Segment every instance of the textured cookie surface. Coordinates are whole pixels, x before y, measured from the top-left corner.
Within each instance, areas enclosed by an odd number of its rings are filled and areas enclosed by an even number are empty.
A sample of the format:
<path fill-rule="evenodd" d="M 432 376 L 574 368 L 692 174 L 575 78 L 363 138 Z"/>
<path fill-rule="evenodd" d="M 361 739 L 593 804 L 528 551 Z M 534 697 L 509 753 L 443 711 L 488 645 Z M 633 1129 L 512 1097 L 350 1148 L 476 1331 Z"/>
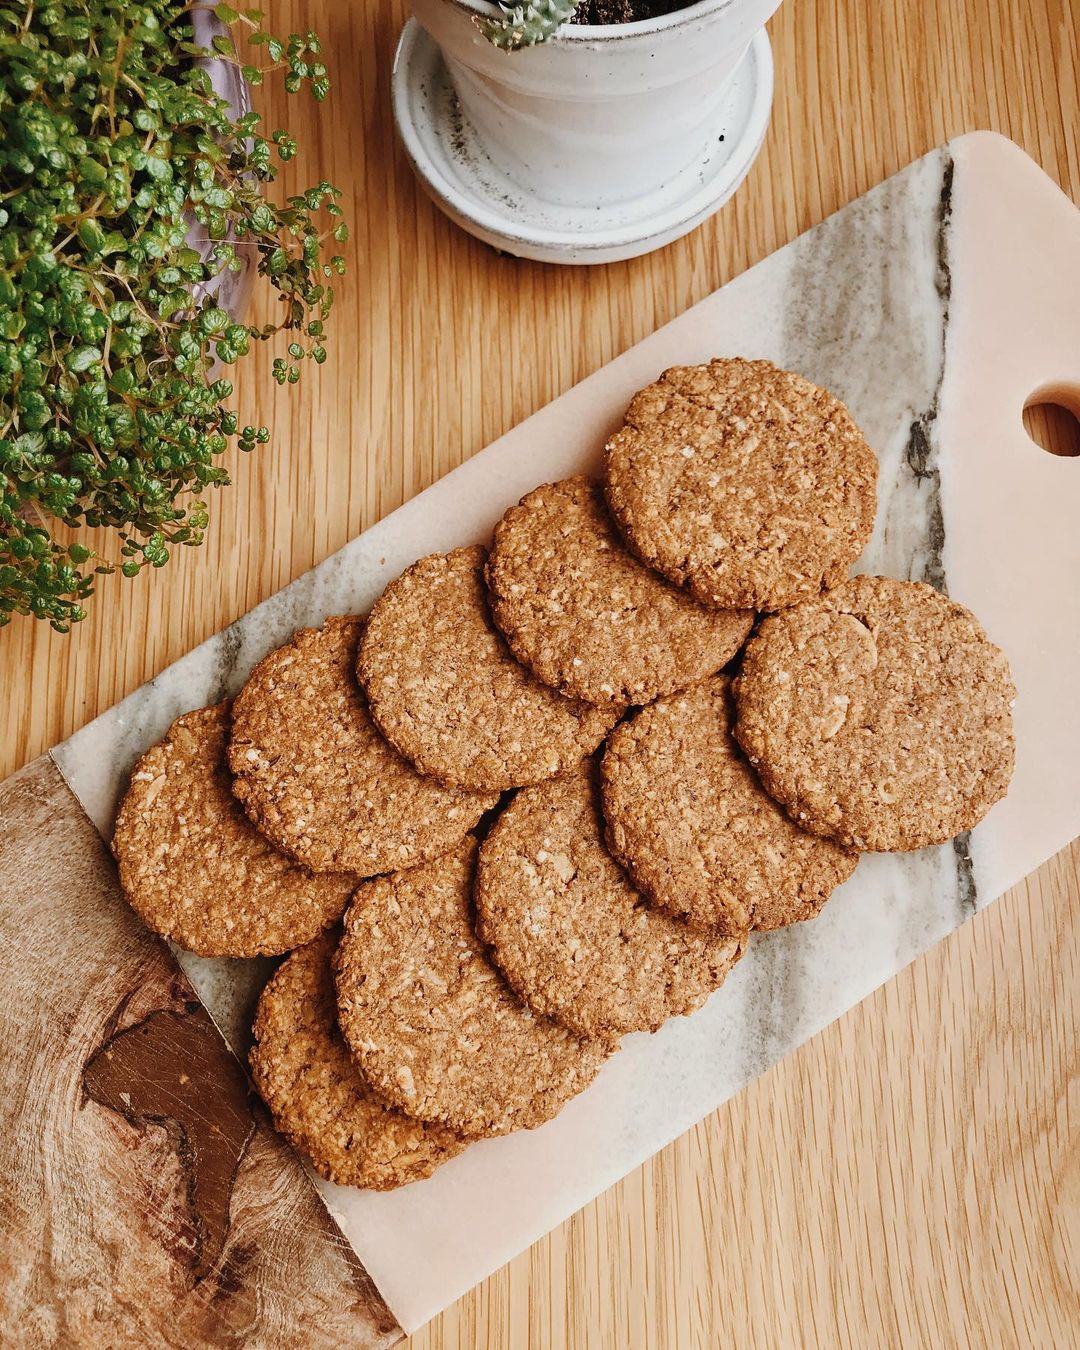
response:
<path fill-rule="evenodd" d="M 477 846 L 472 838 L 433 863 L 361 886 L 348 913 L 335 964 L 341 1029 L 364 1074 L 384 1097 L 415 1117 L 445 1122 L 466 1135 L 501 1134 L 543 1123 L 592 1080 L 609 1050 L 599 1042 L 581 1039 L 554 1021 L 536 1015 L 521 1003 L 489 961 L 472 928 L 472 892 Z"/>
<path fill-rule="evenodd" d="M 241 957 L 281 953 L 308 941 L 342 915 L 356 882 L 354 877 L 335 875 L 314 876 L 275 848 L 251 825 L 234 796 L 226 759 L 228 704 L 222 704 L 180 716 L 163 739 L 139 760 L 119 810 L 113 842 L 122 887 L 130 903 L 151 929 L 200 955 Z"/>
<path fill-rule="evenodd" d="M 507 513 L 497 527 L 486 571 L 492 615 L 518 659 L 542 680 L 567 695 L 599 704 L 638 704 L 685 687 L 720 669 L 734 656 L 751 631 L 752 612 L 705 607 L 627 552 L 609 515 L 600 484 L 581 476 L 537 488 Z"/>
<path fill-rule="evenodd" d="M 677 584 L 685 584 L 702 603 L 775 611 L 841 582 L 869 538 L 875 516 L 877 460 L 843 405 L 829 393 L 765 361 L 717 360 L 706 365 L 671 368 L 632 400 L 623 427 L 606 446 L 605 478 L 608 501 L 634 552 Z"/>
<path fill-rule="evenodd" d="M 234 703 L 229 759 L 235 778 L 234 790 L 252 820 L 267 837 L 315 871 L 345 870 L 364 877 L 414 865 L 451 847 L 467 833 L 496 801 L 496 795 L 478 795 L 448 788 L 418 774 L 377 732 L 356 681 L 354 666 L 363 620 L 351 617 L 329 618 L 321 629 L 304 629 L 288 644 L 271 653 L 256 668 Z"/>
<path fill-rule="evenodd" d="M 798 828 L 766 794 L 732 736 L 729 680 L 719 676 L 646 708 L 631 721 L 618 726 L 609 739 L 602 763 L 603 810 L 608 845 L 649 901 L 697 926 L 737 934 L 747 928 L 772 929 L 816 916 L 833 890 L 854 871 L 858 854 Z"/>
<path fill-rule="evenodd" d="M 474 790 L 503 789 L 540 781 L 580 761 L 596 747 L 620 713 L 567 698 L 539 681 L 516 660 L 489 616 L 483 576 L 485 553 L 479 546 L 424 557 L 389 586 L 372 611 L 360 650 L 358 672 L 381 732 L 421 771 L 448 783 Z"/>
<path fill-rule="evenodd" d="M 654 1031 L 671 1016 L 693 1012 L 722 982 L 742 952 L 741 941 L 698 930 L 646 904 L 607 850 L 603 841 L 594 768 L 591 764 L 564 777 L 519 792 L 496 821 L 482 846 L 476 889 L 478 932 L 492 946 L 495 962 L 530 1006 L 583 1034 L 610 1038 L 634 1031 Z"/>
<path fill-rule="evenodd" d="M 736 737 L 756 768 L 766 789 L 805 828 L 867 850 L 907 850 L 943 842 L 977 823 L 1008 788 L 1015 760 L 1011 705 L 1016 693 L 1006 659 L 969 611 L 925 585 L 879 577 L 857 577 L 827 595 L 765 620 L 748 646 L 735 688 L 737 705 Z"/>
<path fill-rule="evenodd" d="M 253 1029 L 255 1041 L 249 1056 L 254 1083 L 270 1109 L 276 1126 L 325 1178 L 337 1183 L 384 1191 L 430 1176 L 438 1166 L 464 1148 L 467 1141 L 444 1126 L 416 1121 L 381 1100 L 362 1077 L 339 1033 L 331 962 L 337 935 L 326 934 L 291 955 L 279 968 L 260 997 Z"/>

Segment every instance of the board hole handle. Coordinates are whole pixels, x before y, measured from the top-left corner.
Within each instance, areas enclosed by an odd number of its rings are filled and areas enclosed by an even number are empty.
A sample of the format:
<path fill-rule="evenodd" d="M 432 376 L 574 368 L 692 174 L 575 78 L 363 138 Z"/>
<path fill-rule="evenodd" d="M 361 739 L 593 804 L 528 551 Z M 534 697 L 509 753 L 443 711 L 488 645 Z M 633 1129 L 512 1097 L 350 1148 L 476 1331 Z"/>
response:
<path fill-rule="evenodd" d="M 1080 385 L 1055 384 L 1042 387 L 1034 391 L 1025 402 L 1022 415 L 1024 428 L 1030 440 L 1046 452 L 1059 457 L 1080 458 Z"/>

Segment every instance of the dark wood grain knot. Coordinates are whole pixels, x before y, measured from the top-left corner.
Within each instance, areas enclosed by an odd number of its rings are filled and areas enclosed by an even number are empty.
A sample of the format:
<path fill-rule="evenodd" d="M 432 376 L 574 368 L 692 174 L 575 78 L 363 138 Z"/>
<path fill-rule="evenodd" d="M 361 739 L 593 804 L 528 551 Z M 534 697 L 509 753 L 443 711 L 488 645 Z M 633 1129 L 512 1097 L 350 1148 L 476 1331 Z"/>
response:
<path fill-rule="evenodd" d="M 238 1170 L 255 1129 L 246 1080 L 202 1006 L 189 1002 L 183 1011 L 163 1009 L 109 1037 L 84 1066 L 83 1082 L 88 1098 L 122 1115 L 134 1128 L 161 1127 L 175 1151 L 184 1175 L 194 1237 L 190 1266 L 196 1283 L 210 1272 L 222 1251 L 228 1234 L 231 1198 Z"/>

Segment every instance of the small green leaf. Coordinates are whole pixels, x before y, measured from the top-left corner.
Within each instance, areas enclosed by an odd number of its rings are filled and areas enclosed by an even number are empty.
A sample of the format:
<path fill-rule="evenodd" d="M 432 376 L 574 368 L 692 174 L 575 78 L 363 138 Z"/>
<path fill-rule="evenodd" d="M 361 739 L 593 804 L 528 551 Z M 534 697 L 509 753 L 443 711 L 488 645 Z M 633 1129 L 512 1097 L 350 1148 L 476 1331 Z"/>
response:
<path fill-rule="evenodd" d="M 105 246 L 106 239 L 105 232 L 95 219 L 85 219 L 78 225 L 78 234 L 81 241 L 91 253 L 97 254 L 102 252 Z"/>
<path fill-rule="evenodd" d="M 102 352 L 98 347 L 85 346 L 76 349 L 68 355 L 66 362 L 68 369 L 75 373 L 82 373 L 102 360 Z"/>
<path fill-rule="evenodd" d="M 79 160 L 78 166 L 79 174 L 86 183 L 96 187 L 104 186 L 108 178 L 108 172 L 106 167 L 98 161 L 89 157 L 85 157 Z"/>

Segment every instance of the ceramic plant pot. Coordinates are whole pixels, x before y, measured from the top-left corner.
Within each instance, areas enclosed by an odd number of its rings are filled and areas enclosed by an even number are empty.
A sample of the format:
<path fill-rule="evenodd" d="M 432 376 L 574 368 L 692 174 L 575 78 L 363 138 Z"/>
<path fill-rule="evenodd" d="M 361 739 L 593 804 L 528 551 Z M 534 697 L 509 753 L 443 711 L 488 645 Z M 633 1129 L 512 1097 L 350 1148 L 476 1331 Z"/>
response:
<path fill-rule="evenodd" d="M 512 53 L 496 49 L 482 36 L 474 20 L 498 13 L 486 0 L 411 0 L 416 20 L 438 45 L 463 111 L 485 152 L 502 172 L 540 200 L 568 207 L 610 206 L 654 194 L 703 159 L 718 131 L 728 87 L 751 42 L 781 0 L 705 0 L 670 14 L 641 22 L 604 26 L 566 25 L 548 42 Z"/>
<path fill-rule="evenodd" d="M 254 258 L 250 247 L 240 243 L 236 249 L 242 265 L 238 272 L 224 271 L 192 289 L 197 302 L 212 298 L 226 310 L 234 321 L 241 322 L 246 314 L 252 288 Z M 239 118 L 252 110 L 250 90 L 239 69 L 234 63 L 209 56 L 199 63 L 208 74 L 215 93 L 228 103 L 234 118 Z M 210 9 L 195 8 L 190 15 L 195 43 L 210 50 L 215 37 L 229 34 L 227 30 Z M 206 237 L 206 230 L 189 213 L 187 243 L 198 251 L 204 264 L 212 261 L 214 244 Z M 230 233 L 229 242 L 238 245 L 235 236 Z M 220 364 L 215 363 L 215 370 L 220 371 Z"/>

